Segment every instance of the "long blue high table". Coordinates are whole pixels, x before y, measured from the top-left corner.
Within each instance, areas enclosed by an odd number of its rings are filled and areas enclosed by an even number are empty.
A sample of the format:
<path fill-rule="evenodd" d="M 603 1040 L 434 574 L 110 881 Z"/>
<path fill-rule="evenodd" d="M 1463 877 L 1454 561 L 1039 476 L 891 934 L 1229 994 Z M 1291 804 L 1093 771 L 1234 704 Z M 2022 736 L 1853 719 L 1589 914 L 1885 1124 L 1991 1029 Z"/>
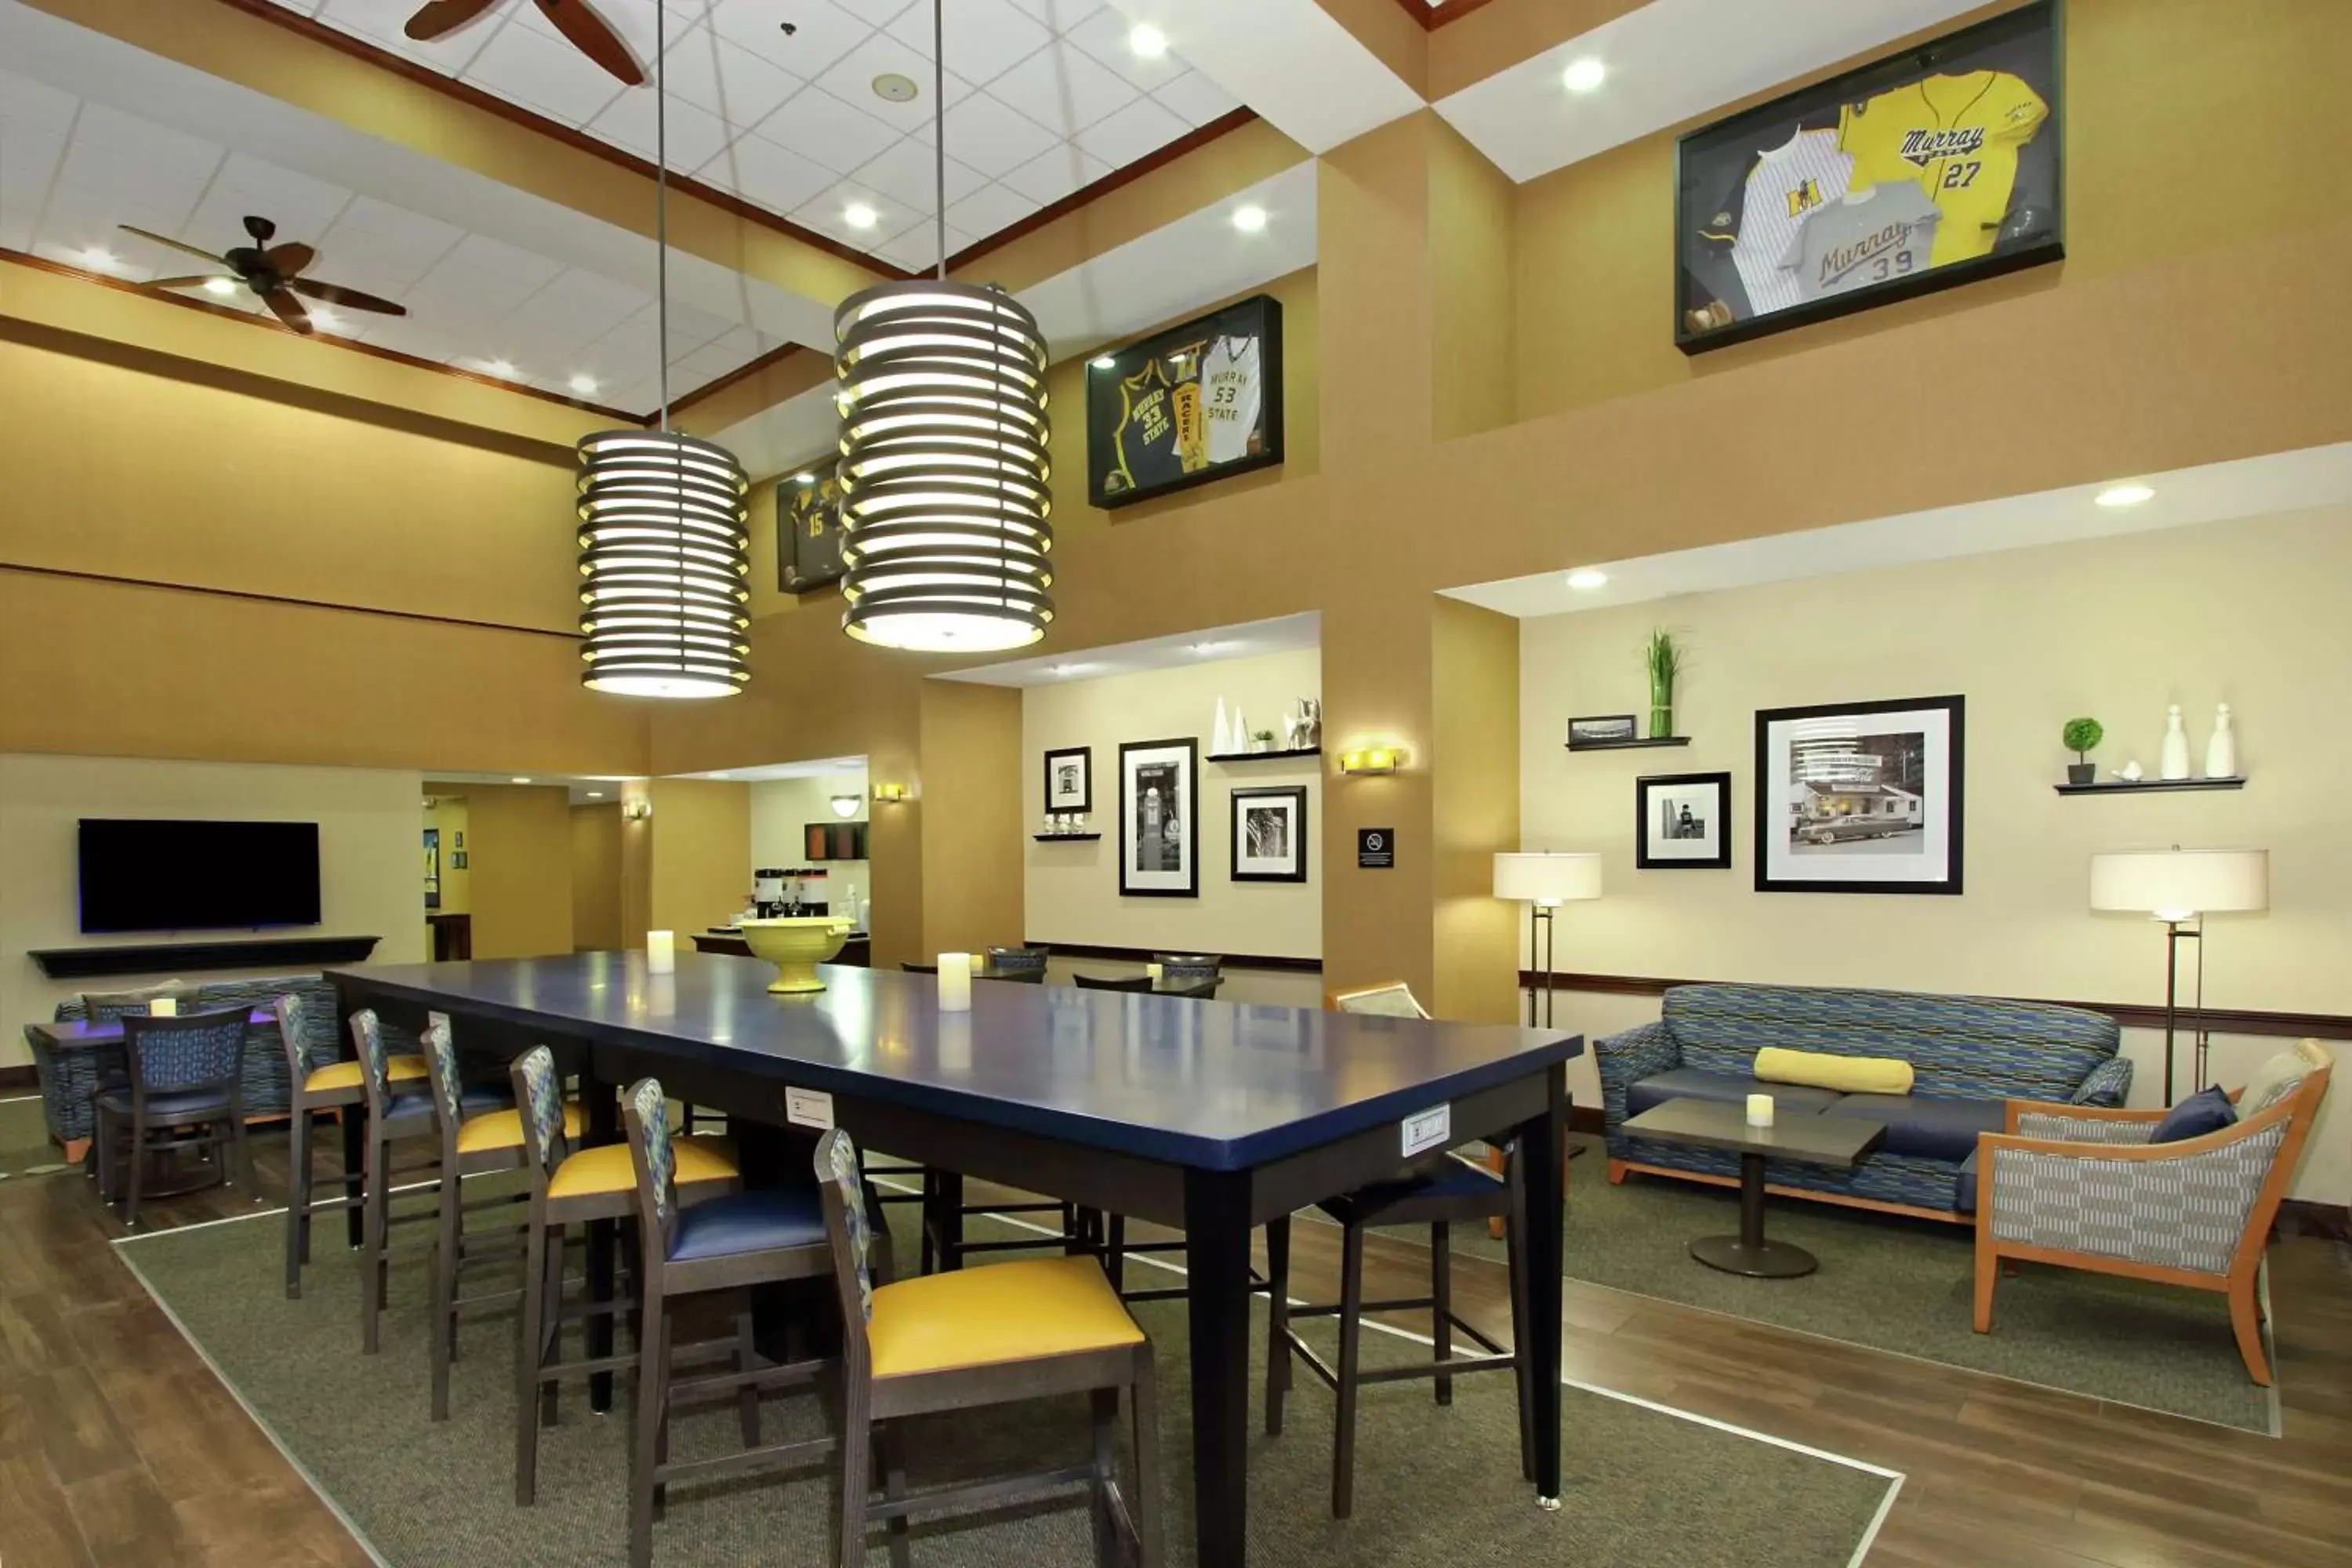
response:
<path fill-rule="evenodd" d="M 1584 1050 L 1581 1037 L 1548 1031 L 978 980 L 968 1013 L 941 1013 L 933 975 L 824 965 L 822 994 L 772 996 L 768 964 L 738 957 L 679 953 L 675 974 L 651 974 L 640 952 L 329 970 L 345 1016 L 363 1005 L 413 1025 L 433 1009 L 449 1014 L 462 1048 L 510 1054 L 546 1042 L 580 1075 L 590 1142 L 618 1137 L 614 1087 L 650 1074 L 674 1097 L 726 1111 L 753 1183 L 807 1155 L 804 1129 L 827 1116 L 866 1146 L 913 1158 L 944 1173 L 936 1213 L 961 1204 L 961 1177 L 979 1178 L 1182 1230 L 1188 1272 L 1198 1562 L 1219 1568 L 1245 1564 L 1251 1231 L 1258 1225 L 1395 1173 L 1408 1157 L 1477 1138 L 1517 1139 L 1528 1222 L 1517 1344 L 1528 1359 L 1537 1501 L 1555 1509 L 1560 1495 L 1561 1140 L 1568 1104 L 1563 1065 Z"/>

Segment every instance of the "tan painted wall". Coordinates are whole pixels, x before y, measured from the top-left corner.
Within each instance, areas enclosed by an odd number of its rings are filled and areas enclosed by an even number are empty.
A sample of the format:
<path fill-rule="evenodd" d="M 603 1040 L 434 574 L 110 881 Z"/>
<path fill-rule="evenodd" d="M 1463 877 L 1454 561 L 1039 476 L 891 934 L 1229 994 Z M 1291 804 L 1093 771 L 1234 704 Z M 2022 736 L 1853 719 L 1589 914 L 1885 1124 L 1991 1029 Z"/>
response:
<path fill-rule="evenodd" d="M 1599 850 L 1605 858 L 1605 897 L 1560 910 L 1557 963 L 1561 971 L 1904 988 L 2161 1005 L 2162 930 L 2137 917 L 2094 916 L 2087 908 L 2088 858 L 2102 848 L 2257 847 L 2271 850 L 2271 910 L 2214 920 L 2206 962 L 2207 997 L 2217 1007 L 2351 1013 L 2352 838 L 2342 830 L 2341 781 L 2352 768 L 2352 731 L 2339 722 L 2352 649 L 2340 586 L 2352 574 L 2352 508 L 1717 593 L 1522 623 L 1521 786 L 1528 847 Z M 1948 693 L 1968 698 L 1965 894 L 1961 897 L 1765 894 L 1753 891 L 1753 712 L 1762 708 Z M 2108 729 L 2098 760 L 2110 770 L 2135 757 L 2153 773 L 2168 702 L 2182 702 L 2199 766 L 2216 703 L 2227 700 L 2237 718 L 2244 791 L 2063 799 L 2063 722 L 2089 713 Z M 1647 772 L 1732 772 L 1734 868 L 1636 872 L 1633 868 L 1633 778 Z M 1688 640 L 1693 662 L 1677 705 L 1686 752 L 1569 754 L 1560 743 L 1570 714 L 1622 711 L 1641 705 L 1640 643 L 1652 626 L 1670 626 Z M 2135 1102 L 2159 1103 L 2160 1057 L 2137 1037 Z M 2232 1082 L 2274 1042 L 2227 1043 L 2216 1068 Z M 2315 1171 L 2352 1197 L 2352 1155 L 2340 1148 Z M 1580 1099 L 1598 1091 L 1581 1068 Z"/>
<path fill-rule="evenodd" d="M 831 913 L 854 916 L 870 892 L 869 860 L 814 862 L 807 855 L 804 828 L 809 823 L 866 822 L 870 805 L 867 776 L 862 769 L 808 777 L 755 782 L 750 785 L 750 868 L 823 868 L 824 879 L 808 883 L 814 893 L 819 888 Z M 840 817 L 831 809 L 831 796 L 849 795 L 857 798 L 857 810 L 849 817 Z"/>
<path fill-rule="evenodd" d="M 479 959 L 538 956 L 572 952 L 572 837 L 567 792 L 562 787 L 428 784 L 431 793 L 463 793 L 467 804 L 473 957 Z"/>
<path fill-rule="evenodd" d="M 570 809 L 572 897 L 572 946 L 579 951 L 611 951 L 632 945 L 624 935 L 624 824 L 619 803 L 572 805 Z"/>
<path fill-rule="evenodd" d="M 25 954 L 31 949 L 122 943 L 134 939 L 120 935 L 84 937 L 78 931 L 77 825 L 82 816 L 142 816 L 222 820 L 315 821 L 320 827 L 321 934 L 379 935 L 374 959 L 410 963 L 425 958 L 418 829 L 421 779 L 415 772 L 224 763 L 182 763 L 121 758 L 0 753 L 0 1068 L 27 1062 L 21 1025 L 49 1018 L 58 1001 L 86 988 L 107 989 L 176 977 L 193 981 L 283 972 L 284 966 L 183 975 L 129 976 L 103 981 L 48 981 Z M 175 933 L 152 933 L 155 941 L 173 940 Z"/>
<path fill-rule="evenodd" d="M 907 816 L 919 825 L 922 889 L 922 953 L 981 951 L 989 945 L 1018 942 L 1024 932 L 1021 784 L 1022 729 L 1020 692 L 1008 689 L 936 680 L 925 682 L 920 694 L 920 734 L 924 768 L 921 798 L 912 806 L 877 806 L 877 825 Z M 877 963 L 894 963 L 916 954 L 891 950 L 876 954 Z M 885 893 L 877 888 L 877 924 L 881 922 Z M 877 849 L 877 875 L 884 850 Z"/>
<path fill-rule="evenodd" d="M 751 888 L 749 785 L 735 782 L 655 778 L 647 790 L 655 812 L 651 819 L 650 929 L 674 931 L 684 947 L 688 933 L 725 922 L 742 910 Z M 642 933 L 636 933 L 630 945 L 642 945 Z"/>
<path fill-rule="evenodd" d="M 1451 599 L 1440 599 L 1433 605 L 1433 985 L 1428 1006 L 1441 1016 L 1507 1023 L 1519 1017 L 1517 981 L 1507 962 L 1514 929 L 1526 911 L 1492 897 L 1492 856 L 1519 847 L 1519 622 Z"/>
<path fill-rule="evenodd" d="M 1236 883 L 1231 879 L 1231 792 L 1236 788 L 1302 784 L 1307 789 L 1307 832 L 1318 835 L 1324 789 L 1318 760 L 1209 763 L 1216 701 L 1221 695 L 1255 728 L 1276 730 L 1301 697 L 1321 697 L 1321 654 L 1306 649 L 1023 689 L 1020 787 L 1028 939 L 1036 942 L 1303 958 L 1321 957 L 1323 845 L 1310 839 L 1307 883 Z M 1196 741 L 1200 754 L 1195 850 L 1200 892 L 1198 899 L 1120 896 L 1119 746 L 1124 742 L 1188 738 Z M 1044 815 L 1043 753 L 1070 746 L 1091 747 L 1093 807 L 1088 825 L 1105 836 L 1094 844 L 1039 844 L 1029 840 Z"/>

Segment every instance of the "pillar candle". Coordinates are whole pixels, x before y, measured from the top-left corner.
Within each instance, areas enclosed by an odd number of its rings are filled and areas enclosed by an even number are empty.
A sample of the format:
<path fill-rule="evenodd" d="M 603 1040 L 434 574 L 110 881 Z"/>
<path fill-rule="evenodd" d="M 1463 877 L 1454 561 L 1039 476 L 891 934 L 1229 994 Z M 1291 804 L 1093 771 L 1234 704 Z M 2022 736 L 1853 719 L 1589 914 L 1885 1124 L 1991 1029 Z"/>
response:
<path fill-rule="evenodd" d="M 177 1016 L 177 999 L 170 996 L 161 996 L 152 999 L 149 1005 L 149 1016 L 158 1017 L 169 1017 Z"/>
<path fill-rule="evenodd" d="M 975 975 L 983 973 L 987 966 L 987 955 L 982 952 L 966 955 L 969 973 Z"/>
<path fill-rule="evenodd" d="M 1751 1093 L 1747 1098 L 1747 1121 L 1749 1125 L 1761 1128 L 1773 1126 L 1774 1118 L 1774 1102 L 1772 1095 L 1762 1093 Z"/>
<path fill-rule="evenodd" d="M 1146 963 L 1146 973 L 1148 977 L 1156 984 L 1163 978 L 1163 967 L 1159 962 L 1150 962 Z"/>
<path fill-rule="evenodd" d="M 657 974 L 673 973 L 675 969 L 675 933 L 670 931 L 651 931 L 646 933 L 647 973 Z"/>
<path fill-rule="evenodd" d="M 940 953 L 938 958 L 938 998 L 940 1010 L 943 1012 L 967 1012 L 971 1006 L 973 955 L 962 953 Z"/>

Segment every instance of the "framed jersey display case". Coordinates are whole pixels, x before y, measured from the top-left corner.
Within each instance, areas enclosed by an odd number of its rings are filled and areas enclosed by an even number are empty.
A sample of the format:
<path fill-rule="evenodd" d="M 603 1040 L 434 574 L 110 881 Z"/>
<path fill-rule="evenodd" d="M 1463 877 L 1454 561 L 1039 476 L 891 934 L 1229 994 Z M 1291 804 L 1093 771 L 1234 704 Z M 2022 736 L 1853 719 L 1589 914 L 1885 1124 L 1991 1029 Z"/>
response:
<path fill-rule="evenodd" d="M 1090 503 L 1108 509 L 1281 462 L 1283 454 L 1280 304 L 1270 297 L 1257 295 L 1089 363 L 1087 387 Z"/>
<path fill-rule="evenodd" d="M 825 472 L 808 484 L 791 478 L 779 482 L 777 495 L 779 589 L 797 595 L 836 583 L 844 574 L 840 495 L 837 481 Z"/>
<path fill-rule="evenodd" d="M 2063 257 L 2060 0 L 2043 0 L 1771 101 L 1683 137 L 1677 144 L 1675 342 L 1689 354 Z"/>

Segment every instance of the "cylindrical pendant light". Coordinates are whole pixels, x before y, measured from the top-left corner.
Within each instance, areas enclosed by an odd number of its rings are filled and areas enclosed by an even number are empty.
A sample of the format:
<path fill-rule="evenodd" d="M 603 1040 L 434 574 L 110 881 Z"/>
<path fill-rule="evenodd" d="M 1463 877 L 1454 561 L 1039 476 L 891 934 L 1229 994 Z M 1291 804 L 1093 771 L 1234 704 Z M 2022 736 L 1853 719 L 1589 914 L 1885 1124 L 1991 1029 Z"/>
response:
<path fill-rule="evenodd" d="M 943 37 L 938 0 L 934 0 L 935 125 L 938 277 L 881 285 L 851 296 L 836 312 L 836 371 L 842 416 L 837 478 L 843 500 L 845 630 L 863 641 L 908 649 L 976 652 L 1021 647 L 1038 640 L 1053 616 L 1045 340 L 1034 317 L 1004 290 L 948 282 L 944 220 Z"/>
<path fill-rule="evenodd" d="M 670 430 L 667 310 L 666 7 L 657 0 L 656 34 L 657 309 L 660 400 L 658 428 L 606 430 L 580 440 L 577 504 L 584 685 L 614 695 L 705 699 L 739 692 L 748 680 L 748 476 L 723 447 Z"/>

